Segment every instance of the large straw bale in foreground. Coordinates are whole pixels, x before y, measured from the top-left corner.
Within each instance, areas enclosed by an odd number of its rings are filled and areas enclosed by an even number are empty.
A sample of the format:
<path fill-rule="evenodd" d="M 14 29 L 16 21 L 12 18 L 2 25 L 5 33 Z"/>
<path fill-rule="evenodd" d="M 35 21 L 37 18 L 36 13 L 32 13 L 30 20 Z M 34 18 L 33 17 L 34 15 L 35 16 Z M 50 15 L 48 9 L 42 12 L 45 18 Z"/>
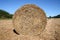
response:
<path fill-rule="evenodd" d="M 16 11 L 13 17 L 13 24 L 15 29 L 19 34 L 26 35 L 37 35 L 41 33 L 44 29 L 46 25 L 46 16 L 43 10 L 35 5 L 31 4 L 28 4 L 21 7 L 21 8 Z"/>

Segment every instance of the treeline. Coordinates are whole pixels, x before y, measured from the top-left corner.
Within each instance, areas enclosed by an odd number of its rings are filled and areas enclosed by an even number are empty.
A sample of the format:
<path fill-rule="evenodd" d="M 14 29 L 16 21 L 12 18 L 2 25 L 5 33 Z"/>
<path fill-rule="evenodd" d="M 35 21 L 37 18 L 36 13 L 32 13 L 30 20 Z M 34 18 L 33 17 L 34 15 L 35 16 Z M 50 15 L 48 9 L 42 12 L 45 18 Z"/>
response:
<path fill-rule="evenodd" d="M 52 17 L 50 16 L 47 18 L 60 18 L 60 14 L 57 15 Z"/>
<path fill-rule="evenodd" d="M 0 19 L 5 19 L 10 18 L 8 19 L 12 18 L 13 14 L 11 14 L 3 10 L 0 10 Z"/>

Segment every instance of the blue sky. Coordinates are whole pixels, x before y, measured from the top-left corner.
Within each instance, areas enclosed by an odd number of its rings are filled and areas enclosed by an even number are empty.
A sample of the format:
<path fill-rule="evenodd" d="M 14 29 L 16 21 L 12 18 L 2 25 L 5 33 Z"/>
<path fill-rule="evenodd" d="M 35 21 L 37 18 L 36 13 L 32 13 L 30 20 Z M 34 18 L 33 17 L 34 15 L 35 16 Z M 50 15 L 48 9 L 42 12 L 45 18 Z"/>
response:
<path fill-rule="evenodd" d="M 16 10 L 25 4 L 35 4 L 44 10 L 47 16 L 52 16 L 60 14 L 60 0 L 0 0 L 0 9 L 4 10 L 10 13 L 10 14 L 14 14 Z"/>

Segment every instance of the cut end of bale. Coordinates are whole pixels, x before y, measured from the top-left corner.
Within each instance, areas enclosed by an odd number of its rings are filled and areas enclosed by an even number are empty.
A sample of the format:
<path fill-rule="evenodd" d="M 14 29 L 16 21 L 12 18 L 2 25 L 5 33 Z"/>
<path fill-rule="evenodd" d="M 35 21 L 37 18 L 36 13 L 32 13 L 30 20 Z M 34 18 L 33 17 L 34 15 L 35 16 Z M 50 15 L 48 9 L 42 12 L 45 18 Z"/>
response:
<path fill-rule="evenodd" d="M 28 4 L 21 7 L 21 8 L 16 11 L 13 17 L 13 24 L 15 29 L 19 34 L 28 35 L 37 35 L 41 33 L 44 29 L 46 25 L 46 16 L 44 11 L 40 8 L 35 5 L 32 4 Z"/>

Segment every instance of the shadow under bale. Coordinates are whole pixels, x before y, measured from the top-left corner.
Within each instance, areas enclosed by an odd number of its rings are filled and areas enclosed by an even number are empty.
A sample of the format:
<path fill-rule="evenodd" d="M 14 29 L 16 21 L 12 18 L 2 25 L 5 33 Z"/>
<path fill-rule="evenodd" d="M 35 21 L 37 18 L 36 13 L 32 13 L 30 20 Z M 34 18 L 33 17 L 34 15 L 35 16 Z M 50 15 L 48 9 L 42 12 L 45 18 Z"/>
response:
<path fill-rule="evenodd" d="M 13 32 L 18 35 L 19 35 L 19 33 L 15 31 L 17 30 L 13 29 Z"/>

